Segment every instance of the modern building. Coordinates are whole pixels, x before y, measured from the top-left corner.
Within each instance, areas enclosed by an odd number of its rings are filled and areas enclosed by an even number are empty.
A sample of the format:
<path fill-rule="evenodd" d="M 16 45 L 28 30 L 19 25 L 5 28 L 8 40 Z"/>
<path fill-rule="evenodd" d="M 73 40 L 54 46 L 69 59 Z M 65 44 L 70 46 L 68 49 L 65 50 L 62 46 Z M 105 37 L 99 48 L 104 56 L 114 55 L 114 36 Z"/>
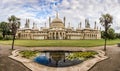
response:
<path fill-rule="evenodd" d="M 54 40 L 73 39 L 101 39 L 101 34 L 100 29 L 99 31 L 97 25 L 96 27 L 96 23 L 95 21 L 94 29 L 90 28 L 89 20 L 86 19 L 85 22 L 85 27 L 83 30 L 81 27 L 82 23 L 81 22 L 76 30 L 72 27 L 70 26 L 70 22 L 68 26 L 69 27 L 65 27 L 66 23 L 65 24 L 66 18 L 64 17 L 62 21 L 58 16 L 58 14 L 56 14 L 56 16 L 51 22 L 51 18 L 49 16 L 49 28 L 45 27 L 41 28 L 42 29 L 38 29 L 36 24 L 34 22 L 33 25 L 32 29 L 28 26 L 30 25 L 30 21 L 28 18 L 26 21 L 25 27 L 21 29 L 18 30 L 17 33 L 16 37 L 19 39 L 43 39 L 41 40 L 47 39 Z"/>

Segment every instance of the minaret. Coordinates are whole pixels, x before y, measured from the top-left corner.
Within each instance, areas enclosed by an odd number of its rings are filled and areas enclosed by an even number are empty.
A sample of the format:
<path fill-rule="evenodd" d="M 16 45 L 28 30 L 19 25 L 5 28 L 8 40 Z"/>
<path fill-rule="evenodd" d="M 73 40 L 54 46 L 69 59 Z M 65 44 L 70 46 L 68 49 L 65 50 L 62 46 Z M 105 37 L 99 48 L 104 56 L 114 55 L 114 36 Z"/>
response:
<path fill-rule="evenodd" d="M 70 21 L 68 24 L 68 28 L 70 28 Z"/>
<path fill-rule="evenodd" d="M 80 25 L 80 29 L 82 24 L 81 21 L 79 27 Z"/>
<path fill-rule="evenodd" d="M 46 27 L 46 21 L 45 23 L 45 29 Z"/>
<path fill-rule="evenodd" d="M 78 28 L 80 28 L 80 24 L 78 24 Z"/>
<path fill-rule="evenodd" d="M 29 28 L 29 21 L 30 23 L 29 19 L 26 19 L 25 28 Z"/>
<path fill-rule="evenodd" d="M 56 18 L 58 18 L 58 12 L 56 12 Z"/>
<path fill-rule="evenodd" d="M 51 21 L 51 17 L 49 17 L 49 26 L 50 28 Z"/>
<path fill-rule="evenodd" d="M 64 27 L 65 25 L 66 17 L 63 18 L 64 23 Z"/>
<path fill-rule="evenodd" d="M 97 29 L 98 31 L 98 27 L 97 25 Z"/>
<path fill-rule="evenodd" d="M 32 29 L 35 29 L 35 23 L 33 21 L 33 25 Z"/>
<path fill-rule="evenodd" d="M 96 22 L 95 20 L 94 29 L 96 29 Z"/>
<path fill-rule="evenodd" d="M 24 28 L 27 28 L 27 18 L 26 21 Z"/>
<path fill-rule="evenodd" d="M 100 30 L 101 32 L 101 28 L 100 26 Z"/>
<path fill-rule="evenodd" d="M 27 28 L 29 28 L 30 20 L 28 18 Z"/>
<path fill-rule="evenodd" d="M 87 19 L 85 19 L 85 28 L 87 28 Z"/>

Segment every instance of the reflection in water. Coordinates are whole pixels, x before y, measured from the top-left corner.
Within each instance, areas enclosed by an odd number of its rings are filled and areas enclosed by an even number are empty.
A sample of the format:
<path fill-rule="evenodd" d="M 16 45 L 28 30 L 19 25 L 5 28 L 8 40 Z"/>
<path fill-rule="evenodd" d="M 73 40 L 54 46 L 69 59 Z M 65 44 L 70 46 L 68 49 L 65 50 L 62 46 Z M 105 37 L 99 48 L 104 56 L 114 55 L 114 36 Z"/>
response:
<path fill-rule="evenodd" d="M 41 55 L 37 57 L 33 60 L 36 62 L 47 66 L 56 67 L 63 67 L 70 66 L 78 64 L 82 62 L 82 60 L 75 59 L 73 60 L 67 60 L 65 57 L 69 55 L 71 52 L 55 51 L 47 51 L 49 52 L 44 52 L 40 54 Z M 73 53 L 73 52 L 72 51 L 72 53 Z"/>

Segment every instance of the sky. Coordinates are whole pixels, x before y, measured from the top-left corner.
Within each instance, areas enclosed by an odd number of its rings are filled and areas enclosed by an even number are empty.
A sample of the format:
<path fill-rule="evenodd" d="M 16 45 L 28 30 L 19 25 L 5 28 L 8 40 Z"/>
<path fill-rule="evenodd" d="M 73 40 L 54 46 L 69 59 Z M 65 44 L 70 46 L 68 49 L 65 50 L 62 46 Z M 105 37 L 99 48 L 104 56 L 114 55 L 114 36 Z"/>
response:
<path fill-rule="evenodd" d="M 82 23 L 82 28 L 86 27 L 85 26 L 85 19 L 89 19 L 90 24 L 91 28 L 94 28 L 94 22 L 96 21 L 99 28 L 101 27 L 103 30 L 103 28 L 99 22 L 99 18 L 100 18 L 102 14 L 104 14 L 108 13 L 113 16 L 113 24 L 110 26 L 115 29 L 115 32 L 120 33 L 120 0 L 0 0 L 0 22 L 5 21 L 9 21 L 6 19 L 12 15 L 14 15 L 20 18 L 21 20 L 21 28 L 23 28 L 25 23 L 26 18 L 27 19 L 30 19 L 30 25 L 32 28 L 32 23 L 35 22 L 37 24 L 38 28 L 46 26 L 45 25 L 46 22 L 47 24 L 47 28 L 49 24 L 48 21 L 48 19 L 50 16 L 53 20 L 55 17 L 56 12 L 60 13 L 59 14 L 59 18 L 63 20 L 63 17 L 66 17 L 66 28 L 70 22 L 71 27 L 78 28 L 78 25 L 81 21 Z"/>

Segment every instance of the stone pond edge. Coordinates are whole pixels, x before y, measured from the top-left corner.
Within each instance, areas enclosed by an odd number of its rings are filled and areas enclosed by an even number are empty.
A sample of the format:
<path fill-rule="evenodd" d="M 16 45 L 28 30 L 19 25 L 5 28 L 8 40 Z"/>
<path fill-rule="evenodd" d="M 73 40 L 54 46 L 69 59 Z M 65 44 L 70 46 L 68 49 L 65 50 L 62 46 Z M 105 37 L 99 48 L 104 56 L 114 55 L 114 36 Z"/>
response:
<path fill-rule="evenodd" d="M 101 50 L 94 50 L 98 52 L 98 55 L 95 56 L 95 58 L 87 60 L 80 64 L 73 66 L 60 68 L 50 67 L 44 66 L 34 62 L 32 60 L 28 59 L 18 56 L 20 50 L 17 49 L 17 50 L 12 51 L 12 55 L 8 56 L 11 58 L 22 63 L 23 64 L 28 68 L 33 71 L 63 71 L 61 70 L 66 71 L 88 71 L 89 70 L 97 64 L 95 63 L 97 63 L 104 60 L 108 58 L 109 57 L 105 56 L 105 52 Z"/>

